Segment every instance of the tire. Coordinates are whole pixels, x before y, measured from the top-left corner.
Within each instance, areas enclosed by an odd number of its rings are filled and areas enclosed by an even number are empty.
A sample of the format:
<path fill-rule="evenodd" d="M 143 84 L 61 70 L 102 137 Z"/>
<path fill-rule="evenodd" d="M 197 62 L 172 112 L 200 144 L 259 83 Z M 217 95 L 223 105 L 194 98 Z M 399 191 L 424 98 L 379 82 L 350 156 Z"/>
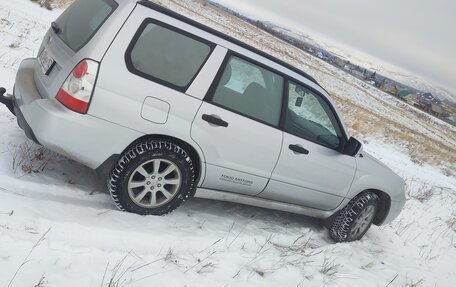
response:
<path fill-rule="evenodd" d="M 376 214 L 378 207 L 378 197 L 375 193 L 369 192 L 365 192 L 352 199 L 338 214 L 329 228 L 330 236 L 335 242 L 350 242 L 358 240 L 362 238 L 371 226 Z"/>
<path fill-rule="evenodd" d="M 177 208 L 186 200 L 194 194 L 195 188 L 195 173 L 192 161 L 184 149 L 172 142 L 164 140 L 144 140 L 139 142 L 124 152 L 108 177 L 108 189 L 115 204 L 120 210 L 135 213 L 142 215 L 164 215 L 173 211 Z"/>

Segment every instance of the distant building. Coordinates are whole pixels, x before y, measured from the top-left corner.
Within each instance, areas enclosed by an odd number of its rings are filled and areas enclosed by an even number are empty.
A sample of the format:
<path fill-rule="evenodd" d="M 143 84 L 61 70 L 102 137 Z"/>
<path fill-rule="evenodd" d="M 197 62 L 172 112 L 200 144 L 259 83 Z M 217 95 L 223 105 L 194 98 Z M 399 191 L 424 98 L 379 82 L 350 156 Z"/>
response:
<path fill-rule="evenodd" d="M 424 93 L 423 96 L 423 101 L 427 104 L 432 104 L 432 103 L 434 100 L 434 95 L 433 97 L 432 93 Z"/>
<path fill-rule="evenodd" d="M 373 71 L 366 70 L 365 72 L 365 76 L 366 80 L 370 81 L 374 81 L 375 82 L 376 75 L 377 73 L 376 71 L 372 72 Z"/>
<path fill-rule="evenodd" d="M 443 108 L 439 105 L 436 104 L 432 104 L 431 107 L 432 113 L 437 116 L 441 116 L 444 112 Z"/>
<path fill-rule="evenodd" d="M 326 60 L 328 59 L 328 55 L 323 51 L 319 51 L 317 54 L 317 58 L 318 57 L 321 59 Z"/>
<path fill-rule="evenodd" d="M 402 98 L 404 98 L 408 96 L 409 94 L 410 96 L 410 92 L 407 90 L 402 90 L 399 92 L 399 96 Z"/>
<path fill-rule="evenodd" d="M 345 67 L 345 66 L 347 62 L 347 61 L 344 60 L 339 58 L 335 58 L 334 60 L 334 64 L 340 67 Z"/>
<path fill-rule="evenodd" d="M 381 85 L 381 89 L 385 92 L 389 93 L 393 95 L 398 95 L 399 91 L 399 90 L 395 84 L 393 83 L 388 82 L 384 82 L 382 86 Z"/>
<path fill-rule="evenodd" d="M 353 70 L 351 71 L 352 75 L 353 75 L 361 79 L 364 79 L 364 73 L 360 71 L 356 70 Z"/>
<path fill-rule="evenodd" d="M 417 95 L 415 94 L 409 94 L 403 98 L 407 103 L 413 106 L 415 106 L 419 104 L 419 99 Z"/>

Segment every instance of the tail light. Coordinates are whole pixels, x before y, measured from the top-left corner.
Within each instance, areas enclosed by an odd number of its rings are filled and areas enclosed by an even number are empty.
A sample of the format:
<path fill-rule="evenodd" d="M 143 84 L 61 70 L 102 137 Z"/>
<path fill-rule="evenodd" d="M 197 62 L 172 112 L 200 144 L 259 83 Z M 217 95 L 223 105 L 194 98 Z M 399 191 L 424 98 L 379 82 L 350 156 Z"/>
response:
<path fill-rule="evenodd" d="M 56 98 L 60 102 L 65 106 L 71 110 L 82 114 L 86 114 L 89 108 L 90 101 L 92 96 L 98 71 L 99 64 L 93 60 L 85 59 L 79 63 L 68 77 L 58 92 Z"/>

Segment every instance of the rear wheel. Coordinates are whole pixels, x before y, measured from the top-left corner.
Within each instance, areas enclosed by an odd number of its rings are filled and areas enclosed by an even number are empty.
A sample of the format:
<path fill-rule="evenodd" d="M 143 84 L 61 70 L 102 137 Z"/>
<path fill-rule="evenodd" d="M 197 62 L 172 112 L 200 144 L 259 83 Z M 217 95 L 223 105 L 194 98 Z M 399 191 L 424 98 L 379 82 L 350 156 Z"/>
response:
<path fill-rule="evenodd" d="M 337 242 L 349 242 L 358 240 L 362 238 L 371 226 L 376 214 L 378 206 L 378 197 L 375 193 L 369 192 L 365 192 L 352 199 L 346 207 L 341 210 L 329 228 L 331 238 Z"/>
<path fill-rule="evenodd" d="M 174 210 L 193 194 L 194 188 L 195 175 L 192 161 L 185 151 L 180 147 L 172 142 L 155 140 L 144 140 L 128 150 L 122 155 L 116 166 L 112 171 L 108 180 L 108 187 L 112 197 L 117 206 L 121 210 L 136 213 L 143 215 L 164 215 Z"/>

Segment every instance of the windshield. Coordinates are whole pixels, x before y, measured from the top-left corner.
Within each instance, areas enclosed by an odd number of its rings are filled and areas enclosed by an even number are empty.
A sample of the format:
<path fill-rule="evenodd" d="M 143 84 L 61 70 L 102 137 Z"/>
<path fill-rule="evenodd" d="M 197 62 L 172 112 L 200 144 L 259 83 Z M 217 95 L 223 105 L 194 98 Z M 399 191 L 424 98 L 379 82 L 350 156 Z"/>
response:
<path fill-rule="evenodd" d="M 63 13 L 56 21 L 60 31 L 58 35 L 62 41 L 70 47 L 75 52 L 79 50 L 88 42 L 116 8 L 118 5 L 114 0 L 77 0 L 67 9 Z"/>

